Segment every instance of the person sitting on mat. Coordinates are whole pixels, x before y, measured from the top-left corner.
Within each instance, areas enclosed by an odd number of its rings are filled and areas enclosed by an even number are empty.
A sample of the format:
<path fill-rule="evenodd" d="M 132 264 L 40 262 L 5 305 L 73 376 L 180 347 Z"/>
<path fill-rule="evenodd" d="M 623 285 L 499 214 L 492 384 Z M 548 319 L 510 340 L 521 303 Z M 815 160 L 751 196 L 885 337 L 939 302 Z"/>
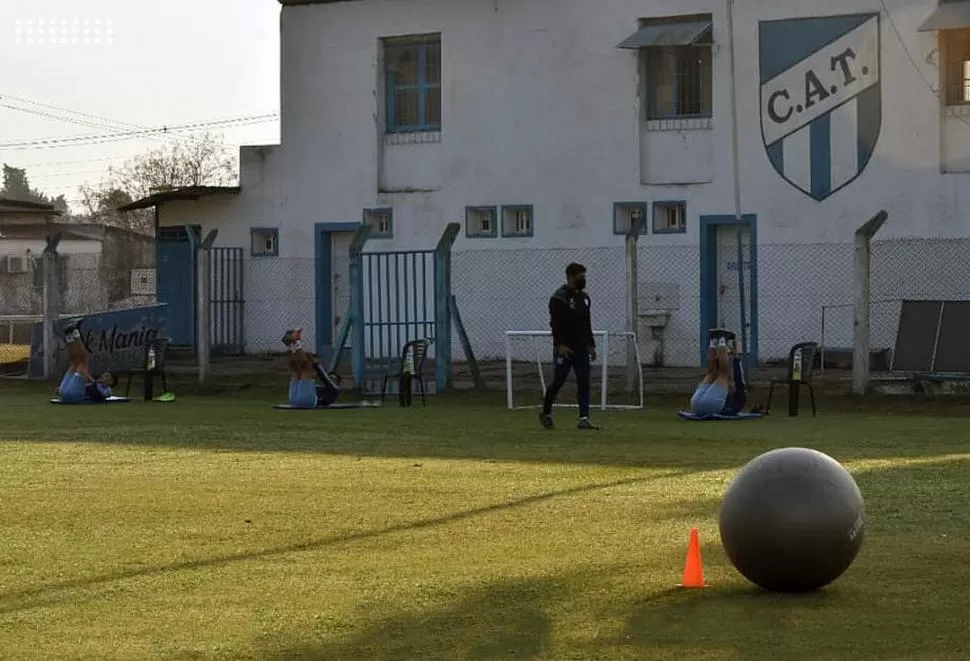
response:
<path fill-rule="evenodd" d="M 290 353 L 288 361 L 291 373 L 289 402 L 291 406 L 302 408 L 315 408 L 319 406 L 329 406 L 335 403 L 340 394 L 339 377 L 334 373 L 328 374 L 315 359 L 312 355 L 305 352 L 302 346 L 302 329 L 286 331 L 282 339 Z M 317 385 L 314 376 L 319 377 L 322 384 Z"/>
<path fill-rule="evenodd" d="M 109 372 L 104 372 L 93 382 L 87 385 L 85 393 L 85 398 L 92 401 L 104 401 L 113 396 L 113 389 L 117 384 L 117 376 Z"/>
<path fill-rule="evenodd" d="M 730 398 L 735 393 L 735 384 L 731 358 L 725 343 L 720 343 L 716 346 L 711 347 L 708 354 L 707 369 L 703 379 L 696 389 L 690 401 L 690 412 L 698 416 L 724 414 L 733 403 Z"/>
<path fill-rule="evenodd" d="M 89 367 L 89 358 L 88 353 L 83 343 L 80 328 L 80 322 L 66 327 L 64 337 L 67 344 L 68 362 L 68 368 L 57 390 L 58 397 L 62 402 L 75 403 L 85 400 L 88 386 L 94 383 Z"/>

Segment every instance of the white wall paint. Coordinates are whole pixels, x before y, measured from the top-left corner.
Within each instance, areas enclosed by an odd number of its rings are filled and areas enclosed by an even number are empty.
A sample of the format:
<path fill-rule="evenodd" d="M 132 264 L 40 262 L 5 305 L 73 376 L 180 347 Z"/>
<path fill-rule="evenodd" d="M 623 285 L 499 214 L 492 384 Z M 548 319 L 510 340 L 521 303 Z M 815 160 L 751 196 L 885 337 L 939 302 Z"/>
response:
<path fill-rule="evenodd" d="M 687 200 L 687 233 L 644 236 L 640 242 L 640 289 L 657 295 L 672 313 L 667 332 L 667 363 L 695 363 L 699 328 L 699 216 L 733 213 L 729 60 L 724 2 L 657 0 L 648 7 L 633 0 L 563 1 L 362 0 L 354 2 L 288 7 L 282 13 L 282 148 L 266 151 L 265 161 L 243 160 L 243 193 L 232 202 L 210 200 L 191 205 L 191 213 L 225 229 L 218 244 L 248 246 L 248 226 L 280 226 L 281 259 L 313 259 L 313 223 L 358 221 L 364 208 L 393 207 L 394 239 L 370 241 L 369 250 L 432 248 L 448 221 L 464 222 L 466 205 L 532 204 L 536 213 L 534 237 L 457 240 L 454 288 L 472 341 L 481 358 L 501 356 L 504 329 L 546 328 L 546 300 L 572 259 L 588 264 L 598 328 L 626 328 L 623 238 L 613 233 L 612 204 L 617 201 Z M 854 229 L 882 208 L 891 216 L 880 237 L 970 237 L 970 177 L 940 171 L 970 168 L 970 126 L 951 118 L 941 122 L 935 34 L 916 30 L 937 5 L 933 0 L 887 0 L 881 20 L 882 127 L 872 162 L 852 184 L 820 203 L 783 180 L 766 157 L 760 119 L 758 21 L 882 10 L 878 0 L 795 2 L 740 0 L 736 4 L 737 90 L 743 211 L 758 215 L 758 298 L 762 358 L 783 356 L 792 342 L 818 337 L 822 306 L 850 301 L 851 240 Z M 637 55 L 614 46 L 633 32 L 642 17 L 712 12 L 714 20 L 714 116 L 707 129 L 648 132 L 639 99 Z M 442 33 L 442 129 L 439 135 L 384 137 L 379 38 L 438 31 Z M 899 258 L 887 280 L 902 284 L 918 277 L 912 260 Z M 261 289 L 286 298 L 304 298 L 259 278 Z M 178 223 L 174 205 L 163 212 L 164 224 Z M 926 248 L 896 244 L 894 249 L 915 254 Z"/>

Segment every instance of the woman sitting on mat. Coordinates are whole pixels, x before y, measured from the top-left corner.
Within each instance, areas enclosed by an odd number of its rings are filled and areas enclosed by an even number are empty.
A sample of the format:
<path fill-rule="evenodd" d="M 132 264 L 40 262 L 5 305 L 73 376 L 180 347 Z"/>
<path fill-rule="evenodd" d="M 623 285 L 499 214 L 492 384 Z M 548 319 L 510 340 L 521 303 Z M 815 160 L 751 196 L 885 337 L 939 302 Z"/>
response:
<path fill-rule="evenodd" d="M 300 408 L 313 408 L 332 405 L 340 395 L 339 378 L 335 373 L 327 374 L 312 355 L 305 352 L 302 346 L 302 328 L 285 332 L 282 341 L 289 351 L 288 364 L 290 370 L 289 405 Z M 320 377 L 321 385 L 317 386 L 315 377 Z"/>
<path fill-rule="evenodd" d="M 88 353 L 82 341 L 80 322 L 65 328 L 65 340 L 67 344 L 68 360 L 68 368 L 57 390 L 57 394 L 60 400 L 64 402 L 75 403 L 83 401 L 86 396 L 88 386 L 95 382 L 90 373 Z"/>
<path fill-rule="evenodd" d="M 104 401 L 113 396 L 113 389 L 117 384 L 117 376 L 109 372 L 104 372 L 93 382 L 88 384 L 85 393 L 85 398 L 92 401 Z"/>
<path fill-rule="evenodd" d="M 732 403 L 730 398 L 735 389 L 734 377 L 732 362 L 727 346 L 721 343 L 710 348 L 705 376 L 695 391 L 690 402 L 690 409 L 693 414 L 699 416 L 722 414 Z"/>

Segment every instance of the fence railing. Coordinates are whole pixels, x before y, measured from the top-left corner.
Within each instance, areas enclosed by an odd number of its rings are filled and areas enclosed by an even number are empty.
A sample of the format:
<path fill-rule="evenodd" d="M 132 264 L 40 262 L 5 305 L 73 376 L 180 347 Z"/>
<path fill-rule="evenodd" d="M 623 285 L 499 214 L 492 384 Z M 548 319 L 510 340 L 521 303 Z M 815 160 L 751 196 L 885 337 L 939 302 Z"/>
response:
<path fill-rule="evenodd" d="M 595 328 L 610 331 L 634 331 L 643 366 L 696 368 L 700 363 L 706 327 L 717 325 L 739 330 L 741 300 L 745 300 L 750 344 L 760 364 L 784 361 L 792 344 L 813 340 L 822 345 L 822 370 L 830 369 L 837 353 L 840 365 L 855 353 L 859 340 L 859 249 L 853 243 L 756 244 L 743 264 L 744 297 L 738 289 L 737 232 L 730 225 L 724 232 L 711 234 L 704 250 L 676 235 L 621 237 L 613 246 L 563 249 L 488 247 L 466 242 L 453 250 L 456 230 L 440 244 L 411 251 L 384 251 L 365 239 L 353 254 L 350 239 L 334 247 L 326 279 L 315 258 L 252 257 L 241 248 L 222 248 L 208 272 L 213 324 L 210 343 L 239 346 L 226 353 L 257 354 L 281 351 L 279 339 L 284 329 L 303 326 L 309 345 L 344 349 L 342 365 L 363 381 L 362 369 L 389 367 L 408 340 L 424 335 L 435 340 L 431 357 L 439 387 L 447 387 L 451 375 L 465 372 L 467 345 L 485 375 L 500 384 L 500 368 L 506 359 L 505 331 L 547 331 L 548 299 L 563 280 L 568 262 L 586 265 Z M 970 300 L 970 239 L 902 238 L 870 239 L 865 272 L 869 287 L 866 345 L 876 359 L 871 369 L 879 372 L 892 362 L 903 300 Z M 136 308 L 156 303 L 156 296 L 134 288 L 129 273 L 107 274 L 91 256 L 59 255 L 57 260 L 38 260 L 32 273 L 0 274 L 0 363 L 35 341 L 34 324 L 56 311 L 54 318 Z M 168 305 L 168 326 L 175 324 L 174 298 L 159 274 L 157 302 Z M 186 336 L 198 339 L 190 322 Z M 348 327 L 359 318 L 359 330 Z"/>

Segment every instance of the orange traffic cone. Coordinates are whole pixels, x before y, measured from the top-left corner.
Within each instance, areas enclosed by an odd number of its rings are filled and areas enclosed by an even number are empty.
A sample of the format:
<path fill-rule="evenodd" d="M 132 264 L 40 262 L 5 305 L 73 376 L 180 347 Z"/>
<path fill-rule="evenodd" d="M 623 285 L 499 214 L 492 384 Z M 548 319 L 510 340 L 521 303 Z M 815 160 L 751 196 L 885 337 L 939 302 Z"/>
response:
<path fill-rule="evenodd" d="M 701 554 L 698 529 L 695 527 L 691 529 L 689 545 L 682 581 L 677 587 L 690 588 L 702 588 L 706 587 L 704 580 L 703 566 Z"/>

